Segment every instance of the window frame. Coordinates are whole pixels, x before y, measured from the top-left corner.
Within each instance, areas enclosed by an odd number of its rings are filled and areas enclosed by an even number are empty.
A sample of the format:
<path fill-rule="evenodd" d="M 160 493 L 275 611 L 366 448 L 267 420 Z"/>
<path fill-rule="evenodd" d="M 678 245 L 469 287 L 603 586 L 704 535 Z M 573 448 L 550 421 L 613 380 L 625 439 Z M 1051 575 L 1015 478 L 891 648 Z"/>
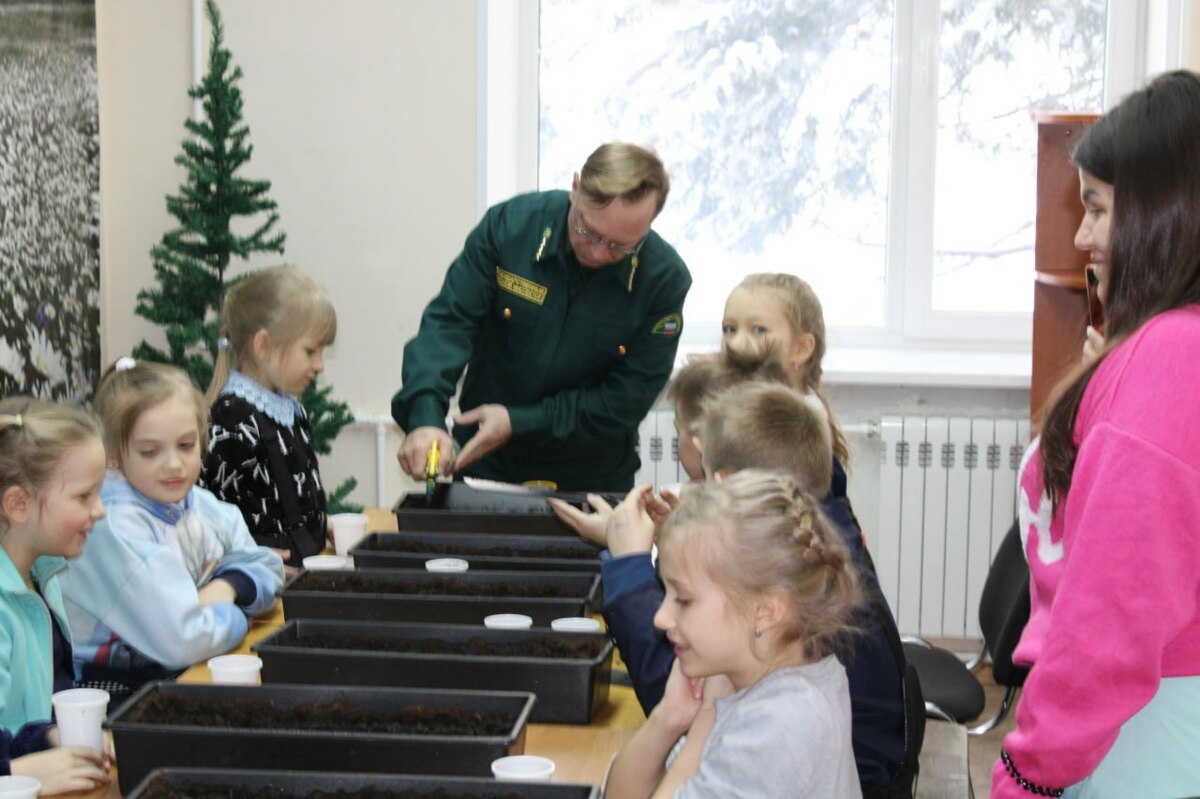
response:
<path fill-rule="evenodd" d="M 937 121 L 936 84 L 939 65 L 940 0 L 895 0 L 892 64 L 892 119 L 885 291 L 886 322 L 881 326 L 839 326 L 830 322 L 831 354 L 839 348 L 925 351 L 952 350 L 1006 353 L 1030 351 L 1032 332 L 1031 313 L 951 312 L 933 310 L 933 193 Z M 480 116 L 481 187 L 478 196 L 480 216 L 490 206 L 519 193 L 538 189 L 539 98 L 538 93 L 539 0 L 477 0 L 479 12 Z M 1191 22 L 1187 0 L 1110 0 L 1107 16 L 1104 106 L 1109 108 L 1124 94 L 1142 84 L 1147 74 L 1179 67 L 1187 59 Z M 720 320 L 689 321 L 682 342 L 688 348 L 713 347 L 720 337 Z"/>

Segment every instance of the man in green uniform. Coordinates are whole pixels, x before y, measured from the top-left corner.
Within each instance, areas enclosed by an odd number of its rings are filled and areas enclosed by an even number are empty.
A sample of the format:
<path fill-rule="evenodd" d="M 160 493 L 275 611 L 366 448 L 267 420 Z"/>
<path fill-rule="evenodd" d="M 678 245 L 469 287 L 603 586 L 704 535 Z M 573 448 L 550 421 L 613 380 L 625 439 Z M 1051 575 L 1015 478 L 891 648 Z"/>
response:
<path fill-rule="evenodd" d="M 621 491 L 630 489 L 639 464 L 636 448 L 637 428 L 671 373 L 683 325 L 682 308 L 692 278 L 676 251 L 649 228 L 669 194 L 669 182 L 661 161 L 650 150 L 616 142 L 598 148 L 574 177 L 571 191 L 546 191 L 519 196 L 489 209 L 449 269 L 439 295 L 425 309 L 418 334 L 404 348 L 401 390 L 393 397 L 392 414 L 407 435 L 397 456 L 404 471 L 423 480 L 427 453 L 435 440 L 439 442 L 441 474 L 460 473 L 506 482 L 551 481 L 561 490 Z M 453 436 L 462 447 L 456 458 L 444 425 L 449 403 L 465 366 L 466 370 Z"/>

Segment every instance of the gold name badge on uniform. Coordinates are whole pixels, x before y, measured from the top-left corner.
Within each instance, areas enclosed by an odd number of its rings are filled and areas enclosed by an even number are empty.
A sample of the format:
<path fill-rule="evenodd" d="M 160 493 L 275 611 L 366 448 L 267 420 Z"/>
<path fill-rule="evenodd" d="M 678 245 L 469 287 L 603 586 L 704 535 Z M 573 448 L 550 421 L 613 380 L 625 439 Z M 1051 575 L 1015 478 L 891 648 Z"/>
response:
<path fill-rule="evenodd" d="M 498 287 L 507 292 L 539 305 L 543 304 L 548 291 L 547 287 L 541 285 L 496 266 L 496 280 Z"/>

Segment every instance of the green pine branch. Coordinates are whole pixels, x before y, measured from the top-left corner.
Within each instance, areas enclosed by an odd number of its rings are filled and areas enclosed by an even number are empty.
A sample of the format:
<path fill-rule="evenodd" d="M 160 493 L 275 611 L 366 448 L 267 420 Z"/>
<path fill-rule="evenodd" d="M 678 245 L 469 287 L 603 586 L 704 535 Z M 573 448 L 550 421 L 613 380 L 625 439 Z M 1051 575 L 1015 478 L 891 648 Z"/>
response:
<path fill-rule="evenodd" d="M 312 444 L 314 451 L 320 454 L 329 454 L 333 440 L 343 427 L 354 421 L 347 404 L 329 398 L 332 386 L 320 387 L 318 376 L 306 388 L 300 398 L 301 403 L 307 412 L 312 433 Z"/>
<path fill-rule="evenodd" d="M 167 211 L 177 222 L 150 250 L 156 285 L 139 291 L 134 312 L 164 329 L 165 349 L 143 341 L 133 350 L 135 358 L 171 363 L 183 368 L 202 391 L 210 383 L 217 352 L 218 322 L 225 291 L 246 276 L 228 277 L 226 271 L 234 258 L 246 260 L 255 253 L 283 253 L 287 235 L 276 228 L 280 220 L 276 202 L 269 195 L 271 181 L 239 175 L 253 154 L 248 125 L 242 120 L 243 98 L 237 84 L 243 74 L 224 45 L 224 27 L 215 0 L 206 0 L 212 32 L 208 68 L 199 85 L 189 88 L 189 95 L 201 103 L 203 118 L 183 122 L 187 135 L 173 161 L 185 170 L 185 178 L 177 193 L 165 198 Z M 315 379 L 300 398 L 309 416 L 315 452 L 329 454 L 334 437 L 354 419 L 347 405 L 330 398 L 331 387 L 320 388 Z M 344 501 L 357 484 L 352 477 L 330 495 L 330 507 L 353 508 Z M 260 219 L 248 235 L 236 235 L 232 223 L 235 219 L 256 218 Z"/>
<path fill-rule="evenodd" d="M 328 513 L 333 514 L 341 513 L 362 512 L 363 506 L 359 504 L 348 502 L 347 498 L 357 485 L 357 480 L 352 477 L 347 479 L 328 495 Z"/>

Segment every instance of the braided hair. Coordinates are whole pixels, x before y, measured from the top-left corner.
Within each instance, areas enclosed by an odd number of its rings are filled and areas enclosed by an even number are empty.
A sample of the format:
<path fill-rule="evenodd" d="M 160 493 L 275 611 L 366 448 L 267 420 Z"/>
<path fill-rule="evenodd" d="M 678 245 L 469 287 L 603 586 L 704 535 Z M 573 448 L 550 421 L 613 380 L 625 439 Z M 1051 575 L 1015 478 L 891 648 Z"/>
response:
<path fill-rule="evenodd" d="M 712 580 L 726 589 L 732 602 L 748 609 L 758 597 L 775 595 L 787 600 L 787 616 L 779 623 L 777 641 L 782 646 L 801 644 L 807 661 L 833 654 L 847 629 L 850 617 L 861 600 L 859 577 L 840 534 L 821 512 L 818 502 L 804 490 L 796 478 L 784 472 L 751 469 L 739 471 L 720 483 L 709 483 L 685 495 L 666 521 L 658 542 L 663 549 L 683 545 L 688 553 L 701 557 Z"/>

